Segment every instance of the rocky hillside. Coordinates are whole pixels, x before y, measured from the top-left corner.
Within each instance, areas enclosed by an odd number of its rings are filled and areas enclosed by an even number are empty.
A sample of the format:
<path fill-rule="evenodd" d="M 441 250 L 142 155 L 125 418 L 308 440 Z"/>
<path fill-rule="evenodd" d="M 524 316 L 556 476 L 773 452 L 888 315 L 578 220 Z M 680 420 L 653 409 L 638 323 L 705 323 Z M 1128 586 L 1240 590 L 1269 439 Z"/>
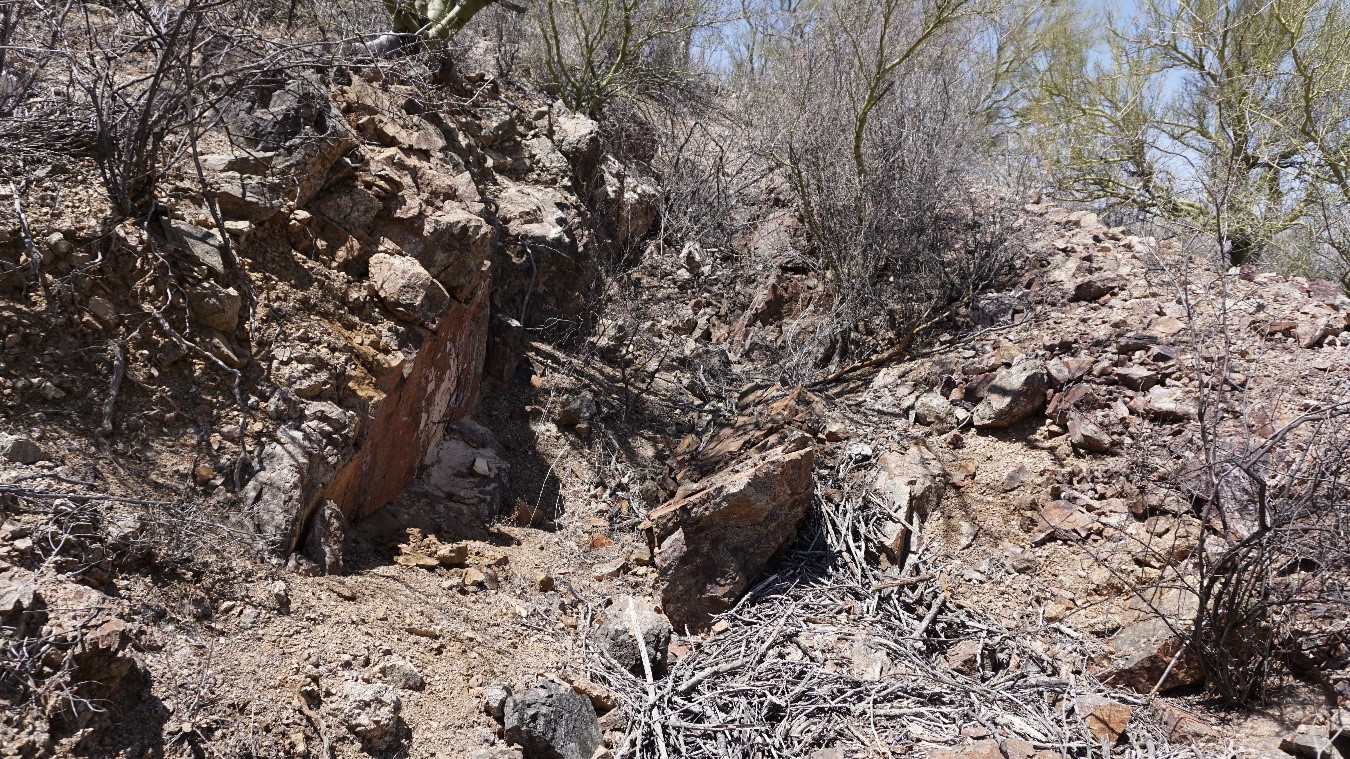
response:
<path fill-rule="evenodd" d="M 1214 268 L 1179 245 L 1100 225 L 1091 213 L 1030 204 L 1021 215 L 1028 242 L 1010 286 L 982 294 L 921 346 L 836 372 L 809 388 L 785 384 L 783 364 L 826 286 L 798 264 L 790 218 L 776 217 L 746 235 L 768 268 L 753 281 L 733 251 L 704 251 L 659 237 L 660 184 L 642 162 L 609 154 L 599 126 L 505 80 L 458 72 L 443 103 L 391 82 L 288 74 L 227 104 L 194 164 L 164 184 L 163 217 L 111 227 L 80 160 L 43 168 L 0 220 L 0 502 L 1 756 L 536 757 L 656 756 L 977 757 L 1332 755 L 1350 694 L 1346 620 L 1329 605 L 1303 608 L 1279 634 L 1306 640 L 1306 661 L 1272 686 L 1273 712 L 1224 712 L 1201 689 L 1214 673 L 1184 642 L 1206 587 L 1193 570 L 1208 533 L 1240 540 L 1261 525 L 1214 463 L 1241 461 L 1275 481 L 1345 405 L 1350 303 L 1334 285 Z M 1280 574 L 1307 587 L 1343 576 L 1311 555 Z"/>

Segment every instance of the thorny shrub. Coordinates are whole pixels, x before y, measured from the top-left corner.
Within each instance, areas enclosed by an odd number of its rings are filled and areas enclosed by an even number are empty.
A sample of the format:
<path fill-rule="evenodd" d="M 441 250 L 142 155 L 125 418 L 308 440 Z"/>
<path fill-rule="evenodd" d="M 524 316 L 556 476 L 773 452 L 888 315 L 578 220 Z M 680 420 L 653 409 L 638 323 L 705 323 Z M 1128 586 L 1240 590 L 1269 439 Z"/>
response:
<path fill-rule="evenodd" d="M 1173 574 L 1196 599 L 1195 613 L 1183 633 L 1209 688 L 1224 699 L 1237 703 L 1262 702 L 1282 674 L 1308 677 L 1330 688 L 1323 671 L 1350 661 L 1350 481 L 1350 385 L 1338 381 L 1281 416 L 1274 411 L 1295 400 L 1262 398 L 1248 392 L 1240 372 L 1232 305 L 1236 270 L 1201 278 L 1194 271 L 1168 270 L 1186 312 L 1197 386 L 1195 393 L 1197 420 L 1192 462 L 1181 469 L 1173 484 L 1201 521 L 1198 544 L 1185 556 L 1170 562 Z M 1213 238 L 1182 229 L 1182 260 L 1216 261 Z"/>

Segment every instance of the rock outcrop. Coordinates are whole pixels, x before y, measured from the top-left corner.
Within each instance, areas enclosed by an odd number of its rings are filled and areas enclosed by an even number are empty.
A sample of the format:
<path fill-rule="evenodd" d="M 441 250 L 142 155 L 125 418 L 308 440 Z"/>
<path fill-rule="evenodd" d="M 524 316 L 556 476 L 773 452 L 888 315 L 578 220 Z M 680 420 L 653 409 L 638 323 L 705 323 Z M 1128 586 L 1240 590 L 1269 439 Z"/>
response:
<path fill-rule="evenodd" d="M 493 353 L 488 375 L 506 381 L 518 360 L 523 328 L 581 310 L 600 248 L 636 244 L 656 219 L 655 184 L 640 171 L 601 154 L 594 121 L 548 110 L 452 125 L 440 114 L 407 112 L 393 93 L 355 78 L 329 90 L 323 83 L 297 76 L 281 80 L 224 109 L 238 145 L 206 161 L 215 193 L 229 224 L 247 224 L 250 231 L 234 242 L 240 259 L 279 258 L 273 270 L 281 277 L 318 278 L 343 294 L 315 320 L 283 303 L 260 303 L 267 316 L 286 315 L 264 357 L 269 378 L 278 387 L 269 406 L 278 428 L 258 447 L 244 505 L 261 535 L 282 555 L 304 547 L 322 503 L 330 503 L 342 520 L 353 520 L 388 505 L 425 466 L 444 493 L 474 490 L 448 482 L 457 454 L 439 449 L 448 423 L 467 415 L 476 401 L 490 345 Z M 208 230 L 173 221 L 165 231 L 221 281 L 195 291 L 192 310 L 212 333 L 216 355 L 229 366 L 243 366 L 254 350 L 236 334 L 243 304 L 221 250 L 224 241 Z M 466 518 L 485 525 L 496 513 L 495 495 L 465 495 Z M 286 398 L 331 404 L 350 415 L 336 423 L 313 419 L 314 409 Z M 484 149 L 513 156 L 511 161 L 488 163 Z M 291 251 L 278 250 L 274 234 L 279 228 Z M 296 273 L 318 263 L 318 273 Z"/>

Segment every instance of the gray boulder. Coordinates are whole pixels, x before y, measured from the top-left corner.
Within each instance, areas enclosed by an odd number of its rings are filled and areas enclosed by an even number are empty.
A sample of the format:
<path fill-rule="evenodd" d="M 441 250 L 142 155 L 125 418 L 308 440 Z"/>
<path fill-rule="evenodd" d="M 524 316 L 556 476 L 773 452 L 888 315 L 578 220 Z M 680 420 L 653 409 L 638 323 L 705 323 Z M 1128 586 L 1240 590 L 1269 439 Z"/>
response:
<path fill-rule="evenodd" d="M 31 464 L 51 458 L 37 443 L 25 437 L 0 435 L 0 455 L 9 461 L 22 464 Z"/>
<path fill-rule="evenodd" d="M 974 426 L 978 428 L 1006 428 L 1042 410 L 1045 406 L 1048 383 L 1047 373 L 1039 361 L 1024 361 L 999 370 L 981 403 L 974 409 L 972 417 Z"/>
<path fill-rule="evenodd" d="M 342 723 L 360 739 L 365 747 L 375 750 L 381 750 L 390 746 L 396 740 L 400 719 L 401 703 L 393 688 L 387 685 L 356 682 L 349 682 L 344 686 L 341 713 Z"/>
<path fill-rule="evenodd" d="M 669 620 L 649 602 L 626 595 L 617 597 L 604 613 L 597 639 L 602 650 L 636 676 L 646 677 L 641 648 L 633 631 L 634 616 L 651 665 L 653 676 L 663 675 L 667 667 L 668 651 L 672 630 Z"/>
<path fill-rule="evenodd" d="M 511 696 L 506 703 L 504 711 L 504 729 L 507 742 L 521 747 L 526 759 L 590 759 L 602 742 L 602 735 L 595 710 L 589 699 L 567 686 L 546 680 L 534 687 Z"/>

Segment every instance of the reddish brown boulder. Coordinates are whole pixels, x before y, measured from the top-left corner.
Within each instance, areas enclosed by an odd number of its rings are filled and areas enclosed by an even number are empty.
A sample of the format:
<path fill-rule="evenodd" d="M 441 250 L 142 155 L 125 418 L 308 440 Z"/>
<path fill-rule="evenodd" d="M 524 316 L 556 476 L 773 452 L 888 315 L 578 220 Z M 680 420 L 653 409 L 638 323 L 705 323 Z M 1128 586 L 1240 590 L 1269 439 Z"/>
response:
<path fill-rule="evenodd" d="M 663 583 L 662 606 L 678 629 L 703 630 L 714 615 L 732 607 L 764 570 L 773 556 L 791 542 L 812 498 L 814 449 L 808 436 L 795 435 L 782 445 L 753 456 L 698 483 L 697 488 L 656 509 L 649 517 L 661 546 L 655 560 Z"/>

